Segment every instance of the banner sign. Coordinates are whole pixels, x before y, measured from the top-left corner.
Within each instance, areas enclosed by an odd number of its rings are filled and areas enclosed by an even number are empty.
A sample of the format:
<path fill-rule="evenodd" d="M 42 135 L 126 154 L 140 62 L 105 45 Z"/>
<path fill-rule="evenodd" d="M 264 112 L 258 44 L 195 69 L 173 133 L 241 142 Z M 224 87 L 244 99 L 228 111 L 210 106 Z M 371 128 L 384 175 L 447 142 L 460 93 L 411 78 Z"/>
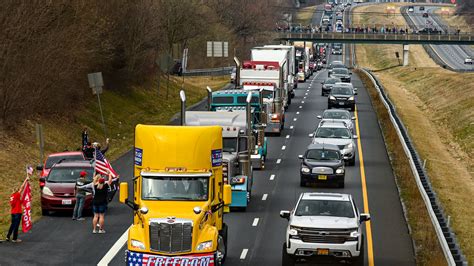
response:
<path fill-rule="evenodd" d="M 29 231 L 32 227 L 31 206 L 31 188 L 29 182 L 26 182 L 23 195 L 22 194 L 22 199 L 21 199 L 23 207 L 22 226 L 22 231 L 25 233 Z"/>

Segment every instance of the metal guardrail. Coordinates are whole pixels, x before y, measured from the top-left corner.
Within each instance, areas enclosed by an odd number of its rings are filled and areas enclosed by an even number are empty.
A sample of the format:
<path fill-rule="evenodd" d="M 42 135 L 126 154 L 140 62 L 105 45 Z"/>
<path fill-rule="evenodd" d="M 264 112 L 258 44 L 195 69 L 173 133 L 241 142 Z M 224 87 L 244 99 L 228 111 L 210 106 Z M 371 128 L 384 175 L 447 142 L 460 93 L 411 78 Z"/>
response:
<path fill-rule="evenodd" d="M 426 207 L 448 265 L 468 266 L 468 262 L 462 252 L 455 235 L 450 226 L 442 207 L 432 186 L 429 178 L 422 164 L 420 157 L 417 152 L 412 141 L 409 136 L 407 130 L 399 117 L 393 104 L 387 95 L 384 88 L 375 76 L 369 70 L 361 69 L 371 80 L 375 86 L 381 100 L 385 106 L 389 114 L 390 119 L 396 131 L 405 152 L 409 160 L 411 169 L 415 179 L 416 183 Z"/>
<path fill-rule="evenodd" d="M 198 69 L 192 69 L 182 73 L 183 76 L 217 76 L 230 74 L 232 71 L 233 67 L 222 67 L 220 68 Z"/>

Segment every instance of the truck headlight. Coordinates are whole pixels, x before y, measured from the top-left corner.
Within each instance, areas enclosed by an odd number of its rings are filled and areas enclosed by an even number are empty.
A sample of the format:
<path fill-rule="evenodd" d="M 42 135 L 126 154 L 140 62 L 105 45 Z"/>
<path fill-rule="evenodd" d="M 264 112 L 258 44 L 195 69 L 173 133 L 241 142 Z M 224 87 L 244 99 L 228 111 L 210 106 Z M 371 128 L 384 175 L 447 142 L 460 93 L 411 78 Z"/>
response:
<path fill-rule="evenodd" d="M 340 167 L 336 170 L 336 174 L 343 174 L 345 170 L 344 169 L 343 167 Z"/>
<path fill-rule="evenodd" d="M 352 96 L 347 99 L 350 101 L 354 101 L 354 96 Z"/>
<path fill-rule="evenodd" d="M 305 173 L 309 173 L 310 171 L 310 169 L 308 167 L 304 166 L 302 166 L 301 171 L 301 172 Z"/>
<path fill-rule="evenodd" d="M 196 250 L 201 251 L 205 250 L 212 249 L 213 245 L 213 241 L 211 240 L 209 241 L 207 241 L 199 243 L 196 247 Z"/>
<path fill-rule="evenodd" d="M 344 149 L 352 150 L 353 148 L 353 143 L 348 143 L 350 144 L 345 145 Z"/>
<path fill-rule="evenodd" d="M 357 231 L 353 231 L 352 233 L 351 231 L 350 237 L 346 240 L 349 241 L 357 241 L 360 235 L 361 234 Z"/>
<path fill-rule="evenodd" d="M 45 186 L 44 186 L 42 190 L 42 193 L 47 196 L 52 196 L 54 195 L 52 191 L 51 191 L 49 187 Z"/>
<path fill-rule="evenodd" d="M 145 250 L 145 246 L 142 242 L 137 240 L 131 239 L 131 243 L 130 241 L 131 248 L 132 247 L 136 249 Z"/>
<path fill-rule="evenodd" d="M 329 96 L 329 99 L 331 100 L 335 100 L 337 99 L 333 96 Z"/>

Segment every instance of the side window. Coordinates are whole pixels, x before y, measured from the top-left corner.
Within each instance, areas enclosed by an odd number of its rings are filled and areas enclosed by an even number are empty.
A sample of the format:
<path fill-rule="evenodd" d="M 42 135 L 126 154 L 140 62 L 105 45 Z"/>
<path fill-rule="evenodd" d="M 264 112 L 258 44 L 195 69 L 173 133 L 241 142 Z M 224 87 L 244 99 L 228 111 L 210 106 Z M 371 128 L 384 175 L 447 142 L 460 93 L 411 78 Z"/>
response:
<path fill-rule="evenodd" d="M 245 137 L 240 137 L 239 140 L 239 152 L 242 152 L 247 151 L 248 148 L 246 147 L 248 146 L 247 143 L 247 138 Z"/>
<path fill-rule="evenodd" d="M 352 204 L 356 214 L 356 217 L 359 217 L 359 212 L 357 206 L 356 206 L 354 201 L 352 201 Z"/>

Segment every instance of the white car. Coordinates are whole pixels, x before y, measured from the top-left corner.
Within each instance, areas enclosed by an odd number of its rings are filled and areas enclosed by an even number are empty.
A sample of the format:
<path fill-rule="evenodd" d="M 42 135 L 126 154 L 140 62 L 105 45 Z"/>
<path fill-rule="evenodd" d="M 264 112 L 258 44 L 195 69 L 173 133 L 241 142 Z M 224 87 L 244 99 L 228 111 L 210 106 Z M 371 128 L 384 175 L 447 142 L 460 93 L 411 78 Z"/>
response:
<path fill-rule="evenodd" d="M 319 127 L 328 122 L 340 122 L 344 123 L 345 126 L 354 133 L 354 128 L 353 123 L 352 121 L 356 119 L 355 117 L 351 116 L 350 112 L 346 110 L 340 109 L 328 109 L 324 111 L 322 115 L 318 115 L 317 118 L 321 120 L 318 126 Z"/>
<path fill-rule="evenodd" d="M 312 140 L 312 144 L 332 144 L 338 146 L 345 161 L 351 166 L 355 166 L 356 154 L 356 145 L 355 140 L 359 137 L 351 132 L 345 123 L 338 121 L 328 122 L 323 123 L 312 133 L 308 135 Z"/>
<path fill-rule="evenodd" d="M 464 64 L 471 64 L 472 66 L 473 62 L 473 59 L 469 57 L 464 60 Z"/>
<path fill-rule="evenodd" d="M 330 20 L 329 16 L 323 16 L 322 21 L 322 23 L 329 23 L 330 21 Z"/>
<path fill-rule="evenodd" d="M 282 255 L 282 265 L 294 265 L 298 260 L 302 258 L 306 260 L 311 257 L 314 259 L 331 256 L 344 261 L 349 261 L 357 265 L 363 265 L 365 253 L 364 248 L 364 238 L 362 232 L 361 225 L 366 221 L 370 220 L 370 214 L 360 214 L 350 194 L 306 192 L 301 194 L 295 208 L 291 211 L 281 211 L 279 215 L 289 221 L 286 233 L 286 240 L 283 244 Z"/>

